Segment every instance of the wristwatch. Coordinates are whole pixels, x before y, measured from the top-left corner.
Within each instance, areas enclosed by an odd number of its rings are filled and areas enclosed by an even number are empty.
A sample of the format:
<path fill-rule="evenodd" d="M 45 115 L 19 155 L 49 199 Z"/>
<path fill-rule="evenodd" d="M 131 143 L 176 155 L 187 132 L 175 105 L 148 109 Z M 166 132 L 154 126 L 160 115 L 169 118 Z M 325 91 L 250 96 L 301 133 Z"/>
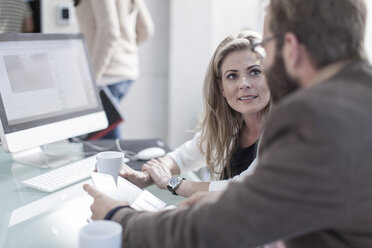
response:
<path fill-rule="evenodd" d="M 175 191 L 179 186 L 181 184 L 182 180 L 186 179 L 178 175 L 175 175 L 173 176 L 168 180 L 167 187 L 170 192 L 175 195 L 177 195 L 176 191 Z"/>

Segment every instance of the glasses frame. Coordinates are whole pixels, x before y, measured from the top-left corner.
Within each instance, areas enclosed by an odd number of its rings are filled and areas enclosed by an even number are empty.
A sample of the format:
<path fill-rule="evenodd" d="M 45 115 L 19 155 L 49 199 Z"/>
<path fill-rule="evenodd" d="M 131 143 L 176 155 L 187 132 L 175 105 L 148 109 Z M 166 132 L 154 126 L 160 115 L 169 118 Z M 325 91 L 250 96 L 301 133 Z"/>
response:
<path fill-rule="evenodd" d="M 280 34 L 278 35 L 274 35 L 264 39 L 261 42 L 253 44 L 251 47 L 251 51 L 256 54 L 261 55 L 259 56 L 265 57 L 266 55 L 266 49 L 264 47 L 265 44 L 271 41 L 282 37 L 282 35 Z"/>

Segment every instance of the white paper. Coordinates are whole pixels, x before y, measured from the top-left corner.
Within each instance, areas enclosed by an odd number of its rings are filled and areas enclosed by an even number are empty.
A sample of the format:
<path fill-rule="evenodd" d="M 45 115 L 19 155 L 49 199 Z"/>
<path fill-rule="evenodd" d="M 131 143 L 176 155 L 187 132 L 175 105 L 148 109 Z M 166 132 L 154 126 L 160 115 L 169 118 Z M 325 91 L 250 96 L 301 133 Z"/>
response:
<path fill-rule="evenodd" d="M 136 199 L 131 206 L 133 208 L 137 210 L 144 211 L 155 211 L 160 210 L 166 207 L 166 204 L 154 195 L 153 194 L 146 190 L 144 190 Z"/>
<path fill-rule="evenodd" d="M 114 180 L 110 175 L 99 173 L 92 173 L 91 177 L 96 188 L 102 192 L 113 198 L 117 200 L 123 200 L 129 202 L 130 206 L 135 209 L 141 211 L 157 211 L 166 208 L 166 203 L 161 200 L 147 190 L 143 190 L 138 187 L 122 177 L 118 177 L 117 187 Z M 172 208 L 175 206 L 167 208 L 168 209 Z"/>

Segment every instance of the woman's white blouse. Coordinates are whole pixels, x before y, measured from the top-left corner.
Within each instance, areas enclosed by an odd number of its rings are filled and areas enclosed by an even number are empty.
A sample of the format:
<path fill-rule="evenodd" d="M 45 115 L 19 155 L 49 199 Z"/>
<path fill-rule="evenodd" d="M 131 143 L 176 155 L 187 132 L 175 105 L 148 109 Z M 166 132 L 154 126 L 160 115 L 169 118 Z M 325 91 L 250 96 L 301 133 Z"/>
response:
<path fill-rule="evenodd" d="M 181 173 L 186 173 L 192 171 L 196 171 L 199 169 L 207 166 L 205 160 L 200 151 L 198 147 L 197 142 L 200 136 L 200 133 L 196 133 L 192 139 L 186 142 L 177 148 L 173 151 L 167 154 L 175 161 L 178 166 Z M 231 180 L 236 181 L 240 180 L 240 178 L 244 177 L 253 173 L 257 158 L 252 163 L 247 170 L 229 180 L 225 180 L 211 181 L 209 188 L 209 191 L 217 191 L 224 190 L 228 184 Z M 219 174 L 213 176 L 213 178 L 219 178 Z M 218 168 L 217 171 L 222 171 L 221 168 Z"/>

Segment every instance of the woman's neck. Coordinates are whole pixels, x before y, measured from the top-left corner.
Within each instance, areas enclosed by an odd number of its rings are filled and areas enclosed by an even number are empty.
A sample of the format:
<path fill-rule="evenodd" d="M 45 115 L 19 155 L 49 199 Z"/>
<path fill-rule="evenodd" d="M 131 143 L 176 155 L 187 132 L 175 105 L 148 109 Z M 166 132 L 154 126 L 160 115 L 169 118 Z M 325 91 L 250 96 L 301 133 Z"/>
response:
<path fill-rule="evenodd" d="M 248 147 L 255 143 L 259 138 L 261 133 L 262 123 L 262 119 L 258 116 L 253 116 L 255 117 L 249 116 L 251 117 L 243 117 L 244 121 L 242 129 L 240 132 L 240 145 L 238 145 L 242 148 Z"/>

